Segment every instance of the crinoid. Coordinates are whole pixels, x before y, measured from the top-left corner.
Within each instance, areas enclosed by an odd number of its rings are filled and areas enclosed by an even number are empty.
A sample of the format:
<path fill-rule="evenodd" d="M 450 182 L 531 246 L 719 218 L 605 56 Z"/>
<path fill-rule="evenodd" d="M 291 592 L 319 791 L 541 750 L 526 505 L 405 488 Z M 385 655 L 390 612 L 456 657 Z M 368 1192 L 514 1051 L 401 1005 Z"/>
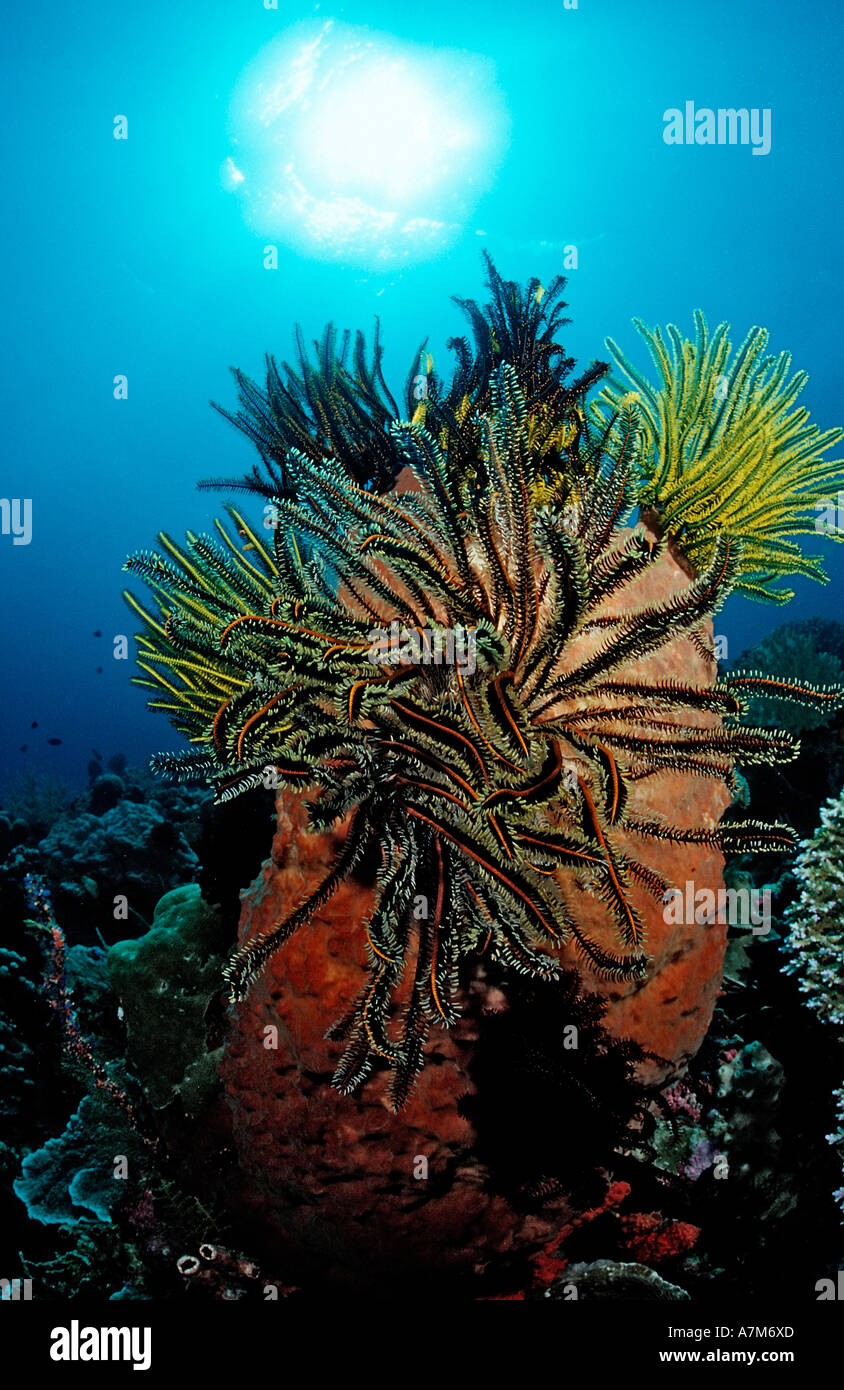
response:
<path fill-rule="evenodd" d="M 270 500 L 291 492 L 285 463 L 288 451 L 295 447 L 316 462 L 327 455 L 341 462 L 352 479 L 378 492 L 391 488 L 404 461 L 387 427 L 401 412 L 383 377 L 380 327 L 376 319 L 373 347 L 368 361 L 365 334 L 344 332 L 339 338 L 334 324 L 327 325 L 310 358 L 300 327 L 295 328 L 296 362 L 279 362 L 272 354 L 266 357 L 266 385 L 262 387 L 237 368 L 232 369 L 239 396 L 239 409 L 234 413 L 213 402 L 214 408 L 247 436 L 257 447 L 263 461 L 241 479 L 209 480 L 199 487 L 242 490 L 260 494 Z M 420 347 L 405 386 L 403 402 L 409 414 L 414 408 L 414 376 L 422 352 Z"/>
<path fill-rule="evenodd" d="M 746 849 L 790 845 L 788 829 L 754 822 L 683 830 L 655 818 L 638 822 L 627 809 L 630 784 L 667 768 L 704 778 L 730 778 L 735 761 L 790 759 L 797 745 L 786 733 L 740 726 L 742 693 L 763 678 L 748 675 L 704 686 L 646 679 L 647 656 L 684 634 L 693 634 L 725 598 L 740 567 L 740 546 L 721 537 L 705 570 L 682 591 L 614 618 L 600 615 L 600 606 L 659 560 L 663 547 L 620 527 L 635 498 L 636 409 L 623 404 L 609 431 L 597 474 L 576 511 L 537 506 L 533 493 L 542 455 L 530 449 L 528 409 L 513 366 L 500 363 L 490 381 L 488 410 L 474 421 L 479 444 L 472 476 L 450 468 L 448 455 L 423 425 L 397 422 L 390 429 L 415 478 L 415 490 L 381 496 L 360 487 L 338 461 L 290 451 L 285 462 L 296 498 L 276 498 L 277 526 L 270 546 L 233 510 L 238 537 L 219 526 L 221 542 L 189 534 L 184 550 L 162 536 L 163 554 L 137 553 L 126 567 L 157 591 L 157 611 L 128 599 L 142 620 L 139 681 L 197 748 L 155 759 L 158 771 L 180 778 L 205 777 L 222 801 L 269 779 L 278 787 L 316 790 L 309 813 L 315 831 L 351 817 L 345 845 L 323 883 L 282 922 L 235 952 L 226 972 L 233 997 L 243 997 L 251 979 L 297 928 L 308 922 L 373 846 L 380 852 L 375 907 L 365 928 L 370 981 L 332 1035 L 347 1044 L 334 1081 L 344 1091 L 358 1086 L 375 1063 L 392 1068 L 393 1103 L 400 1107 L 421 1064 L 429 1026 L 455 1022 L 459 963 L 477 951 L 541 978 L 557 975 L 553 949 L 571 940 L 585 963 L 610 978 L 640 977 L 647 969 L 645 929 L 629 895 L 634 881 L 661 899 L 666 881 L 620 847 L 616 832 L 652 837 Z M 615 924 L 617 948 L 609 951 L 587 935 L 565 901 L 563 872 L 587 882 Z M 780 682 L 771 694 L 834 705 L 844 692 Z M 393 993 L 406 971 L 413 980 L 402 1020 L 390 1018 Z"/>
<path fill-rule="evenodd" d="M 559 340 L 559 330 L 571 322 L 564 315 L 566 277 L 556 275 L 546 289 L 535 276 L 523 287 L 500 276 L 490 256 L 484 252 L 489 303 L 453 297 L 468 322 L 472 339 L 458 335 L 447 340 L 456 364 L 449 381 L 439 377 L 423 340 L 412 359 L 401 398 L 404 411 L 414 423 L 425 424 L 449 455 L 450 469 L 473 473 L 478 441 L 475 426 L 478 412 L 488 409 L 490 380 L 497 367 L 505 361 L 515 367 L 527 406 L 531 447 L 544 458 L 543 470 L 560 482 L 562 454 L 573 461 L 582 425 L 585 393 L 606 373 L 607 363 L 594 361 L 580 376 L 572 377 L 575 363 Z M 240 406 L 235 413 L 215 404 L 216 409 L 254 443 L 263 461 L 242 478 L 203 481 L 200 488 L 242 490 L 273 500 L 292 493 L 286 463 L 289 450 L 297 449 L 315 463 L 327 456 L 339 463 L 352 480 L 378 493 L 391 489 L 406 461 L 401 442 L 388 426 L 402 414 L 382 372 L 383 348 L 377 319 L 370 356 L 363 333 L 339 332 L 329 323 L 310 357 L 300 328 L 295 329 L 296 357 L 294 364 L 267 355 L 264 387 L 233 368 Z"/>
<path fill-rule="evenodd" d="M 633 322 L 649 348 L 661 380 L 654 387 L 630 362 L 611 339 L 606 343 L 623 378 L 609 380 L 601 395 L 613 413 L 632 390 L 639 405 L 643 431 L 639 505 L 654 512 L 661 529 L 678 543 L 687 560 L 699 570 L 709 564 L 721 532 L 742 542 L 742 554 L 733 587 L 750 598 L 785 603 L 794 593 L 775 586 L 782 577 L 795 574 L 827 582 L 821 560 L 804 554 L 788 537 L 818 532 L 819 508 L 844 487 L 844 460 L 823 457 L 844 438 L 840 428 L 821 432 L 805 408 L 794 406 L 808 379 L 803 371 L 790 376 L 791 356 L 767 354 L 768 333 L 753 327 L 733 358 L 728 324 L 722 322 L 711 335 L 702 311 L 695 312 L 695 340 L 685 339 L 674 325 L 650 331 L 639 319 Z"/>

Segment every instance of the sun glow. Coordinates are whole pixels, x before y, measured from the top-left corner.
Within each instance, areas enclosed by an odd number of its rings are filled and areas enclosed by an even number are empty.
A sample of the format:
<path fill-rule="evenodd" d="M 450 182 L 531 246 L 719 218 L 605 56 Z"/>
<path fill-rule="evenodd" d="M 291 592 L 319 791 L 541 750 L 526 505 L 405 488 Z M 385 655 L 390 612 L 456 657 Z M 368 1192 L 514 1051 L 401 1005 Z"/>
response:
<path fill-rule="evenodd" d="M 433 194 L 451 175 L 451 158 L 467 153 L 482 143 L 476 130 L 465 120 L 461 122 L 445 103 L 437 104 L 437 95 L 401 61 L 382 63 L 374 60 L 340 81 L 331 100 L 322 103 L 311 119 L 306 154 L 315 171 L 339 190 L 384 197 L 398 205 L 424 193 Z"/>
<path fill-rule="evenodd" d="M 434 255 L 452 241 L 489 183 L 506 141 L 507 123 L 487 59 L 404 43 L 387 36 L 329 22 L 314 32 L 314 25 L 298 26 L 265 49 L 243 75 L 232 108 L 233 154 L 228 161 L 241 177 L 227 184 L 242 196 L 247 216 L 256 231 L 314 255 L 384 268 Z"/>

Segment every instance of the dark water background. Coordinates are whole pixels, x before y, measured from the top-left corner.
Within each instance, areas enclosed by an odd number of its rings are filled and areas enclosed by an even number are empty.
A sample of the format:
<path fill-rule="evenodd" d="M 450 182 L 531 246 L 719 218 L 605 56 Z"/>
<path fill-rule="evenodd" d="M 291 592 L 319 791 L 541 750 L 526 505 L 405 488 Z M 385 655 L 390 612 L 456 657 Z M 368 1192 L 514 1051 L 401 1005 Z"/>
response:
<path fill-rule="evenodd" d="M 5 17 L 3 283 L 2 496 L 32 498 L 34 530 L 28 547 L 0 536 L 0 642 L 3 664 L 0 782 L 30 768 L 82 786 L 91 747 L 139 761 L 176 738 L 129 682 L 131 663 L 112 659 L 113 635 L 134 630 L 120 597 L 126 552 L 153 543 L 158 530 L 206 529 L 223 501 L 194 490 L 198 477 L 239 473 L 252 462 L 251 446 L 209 408 L 209 399 L 234 404 L 230 364 L 258 375 L 266 349 L 287 356 L 296 320 L 313 337 L 330 317 L 353 328 L 381 317 L 388 375 L 399 388 L 418 340 L 427 332 L 438 369 L 445 367 L 444 340 L 463 326 L 449 294 L 483 296 L 481 248 L 488 247 L 507 278 L 549 280 L 562 266 L 562 246 L 577 244 L 580 266 L 570 273 L 568 347 L 583 366 L 602 353 L 606 334 L 633 351 L 632 315 L 690 330 L 693 308 L 732 323 L 737 343 L 756 322 L 770 329 L 772 350 L 789 349 L 811 379 L 802 399 L 823 429 L 844 421 L 840 340 L 842 287 L 837 254 L 844 215 L 839 141 L 844 122 L 840 14 L 828 0 L 798 5 L 767 0 L 711 0 L 706 6 L 667 0 L 583 0 L 575 12 L 558 0 L 510 6 L 438 0 L 264 9 L 259 0 L 181 6 L 162 0 L 121 6 L 89 0 L 84 4 L 14 5 Z M 511 131 L 487 189 L 445 254 L 383 271 L 280 246 L 277 271 L 261 266 L 265 241 L 219 178 L 229 147 L 229 105 L 242 71 L 265 45 L 294 22 L 332 18 L 421 45 L 462 49 L 490 58 Z M 769 156 L 753 157 L 750 148 L 672 148 L 662 143 L 663 111 L 688 100 L 710 107 L 771 107 L 773 143 Z M 717 622 L 733 656 L 786 618 L 840 614 L 844 557 L 828 544 L 829 587 L 796 581 L 797 598 L 785 611 L 732 599 Z M 129 115 L 129 140 L 112 138 L 116 113 Z M 113 377 L 128 375 L 129 399 L 113 400 Z"/>

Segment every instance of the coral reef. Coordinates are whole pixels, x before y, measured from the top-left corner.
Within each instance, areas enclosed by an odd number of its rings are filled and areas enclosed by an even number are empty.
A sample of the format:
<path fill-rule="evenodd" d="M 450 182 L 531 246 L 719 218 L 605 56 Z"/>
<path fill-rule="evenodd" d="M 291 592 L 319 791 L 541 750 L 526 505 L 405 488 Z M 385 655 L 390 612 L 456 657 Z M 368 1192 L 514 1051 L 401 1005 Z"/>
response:
<path fill-rule="evenodd" d="M 68 968 L 68 954 L 64 933 L 56 921 L 49 889 L 45 881 L 31 875 L 25 881 L 28 903 L 33 916 L 27 923 L 39 936 L 46 946 L 46 966 L 42 984 L 45 999 L 59 1022 L 64 1053 L 68 1063 L 78 1069 L 89 1083 L 121 1110 L 135 1133 L 141 1133 L 142 1127 L 130 1099 L 122 1085 L 115 1079 L 109 1066 L 98 1054 L 94 1043 L 80 1022 Z M 83 947 L 81 954 L 88 964 L 92 956 L 99 965 L 101 952 L 86 952 Z M 84 976 L 89 987 L 91 967 Z"/>
<path fill-rule="evenodd" d="M 28 978 L 27 963 L 24 957 L 16 951 L 0 948 L 0 1118 L 3 1122 L 5 1139 L 11 1137 L 10 1128 L 26 1108 L 27 1092 L 35 1089 L 34 1066 L 34 1054 L 15 1022 L 21 1007 L 31 1006 L 36 987 Z"/>
<path fill-rule="evenodd" d="M 828 1025 L 837 1026 L 844 1024 L 844 921 L 841 914 L 844 901 L 844 798 L 843 794 L 826 802 L 821 811 L 821 824 L 812 840 L 803 842 L 794 865 L 800 890 L 797 899 L 786 911 L 785 918 L 789 931 L 785 947 L 791 959 L 784 968 L 786 973 L 798 975 L 798 990 L 806 996 L 809 1007 Z"/>
<path fill-rule="evenodd" d="M 33 1277 L 37 1297 L 183 1298 L 234 1301 L 344 1292 L 513 1300 L 708 1299 L 717 1288 L 771 1299 L 786 1267 L 796 1298 L 807 1297 L 838 1254 L 833 1186 L 844 1143 L 829 1098 L 844 1072 L 832 1035 L 841 1013 L 838 878 L 843 799 L 790 872 L 794 830 L 816 825 L 818 787 L 843 784 L 844 628 L 831 622 L 788 625 L 719 676 L 710 617 L 732 588 L 780 599 L 782 576 L 820 572 L 786 537 L 807 529 L 822 486 L 835 489 L 842 465 L 823 461 L 837 434 L 822 435 L 795 404 L 802 383 L 755 329 L 734 361 L 725 329 L 651 335 L 663 383 L 610 384 L 594 410 L 586 396 L 606 371 L 598 362 L 579 377 L 561 342 L 564 282 L 505 282 L 488 260 L 489 303 L 459 300 L 470 334 L 449 343 L 457 366 L 441 379 L 423 343 L 403 391 L 391 396 L 382 372 L 382 344 L 328 331 L 310 356 L 299 333 L 292 364 L 267 360 L 266 388 L 236 372 L 240 409 L 224 413 L 256 443 L 262 462 L 234 485 L 266 502 L 263 527 L 229 508 L 233 524 L 129 561 L 156 596 L 139 614 L 140 680 L 191 747 L 155 760 L 168 785 L 94 752 L 86 792 L 72 801 L 33 790 L 0 815 L 0 1117 L 0 1271 Z M 775 925 L 790 897 L 786 975 L 778 937 L 733 930 L 722 984 L 727 921 L 666 921 L 667 886 L 720 887 L 724 866 L 731 887 L 756 888 L 756 850 L 774 851 Z M 197 773 L 217 798 L 180 784 Z"/>
<path fill-rule="evenodd" d="M 749 688 L 749 717 L 763 726 L 780 725 L 799 737 L 799 754 L 790 764 L 745 766 L 743 770 L 745 804 L 760 818 L 778 814 L 786 806 L 789 822 L 797 836 L 805 839 L 815 831 L 819 807 L 827 798 L 837 795 L 844 781 L 844 731 L 840 711 L 779 702 Z M 787 682 L 791 671 L 797 670 L 812 683 L 837 682 L 844 667 L 844 625 L 829 619 L 816 618 L 786 623 L 776 628 L 752 648 L 742 653 L 730 669 L 737 675 L 748 675 L 759 668 L 779 680 Z M 791 856 L 787 854 L 766 861 L 768 878 L 782 880 L 790 874 Z M 742 868 L 751 867 L 747 860 Z"/>
<path fill-rule="evenodd" d="M 634 1133 L 607 1156 L 610 1189 L 599 1171 L 599 1130 L 610 1142 L 639 1102 L 622 1078 L 626 1063 L 620 1053 L 595 1051 L 598 1000 L 567 1001 L 568 978 L 544 983 L 487 964 L 474 1038 L 457 1056 L 474 1118 L 461 1117 L 462 1097 L 428 1091 L 433 1106 L 406 1151 L 428 1159 L 428 1180 L 413 1178 L 408 1208 L 402 1207 L 403 1148 L 391 1145 L 390 1127 L 406 1120 L 332 1091 L 321 1028 L 342 1006 L 335 989 L 355 990 L 364 970 L 344 985 L 354 952 L 353 920 L 370 890 L 373 865 L 364 864 L 335 903 L 340 936 L 324 955 L 318 938 L 335 934 L 329 904 L 308 932 L 293 938 L 273 966 L 272 993 L 256 984 L 256 1016 L 243 1004 L 231 1020 L 232 1045 L 244 1051 L 226 1075 L 235 1135 L 213 1105 L 191 1122 L 179 1096 L 149 1115 L 161 1136 L 126 1182 L 80 1178 L 78 1192 L 108 1205 L 108 1221 L 69 1199 L 78 1167 L 56 1165 L 57 1197 L 73 1224 L 35 1221 L 11 1188 L 26 1156 L 61 1138 L 91 1077 L 82 1065 L 68 1069 L 62 1028 L 46 1026 L 49 1010 L 26 937 L 16 938 L 10 914 L 5 926 L 21 964 L 0 973 L 0 995 L 33 1085 L 20 1090 L 18 1072 L 3 1077 L 20 1115 L 4 1117 L 5 1150 L 0 1151 L 0 1222 L 3 1269 L 33 1278 L 35 1297 L 265 1299 L 268 1284 L 284 1299 L 297 1282 L 303 1296 L 321 1296 L 339 1278 L 359 1290 L 376 1283 L 371 1238 L 392 1205 L 424 1231 L 429 1208 L 434 1219 L 429 1258 L 438 1298 L 454 1286 L 470 1297 L 595 1298 L 641 1299 L 663 1283 L 706 1301 L 717 1285 L 723 1296 L 773 1298 L 786 1267 L 794 1297 L 812 1299 L 818 1270 L 835 1267 L 836 1248 L 835 1160 L 821 1130 L 836 1075 L 825 1024 L 804 1012 L 791 979 L 778 974 L 779 950 L 767 937 L 750 942 L 743 986 L 732 981 L 711 1030 L 687 1077 L 664 1092 L 667 1118 Z M 107 1061 L 125 1048 L 103 950 L 76 944 L 66 950 L 67 978 L 80 1025 Z M 336 853 L 337 839 L 307 833 L 302 806 L 287 796 L 298 827 L 291 842 L 281 820 L 275 855 L 287 865 L 287 895 L 297 899 Z M 459 1228 L 460 1200 L 473 1157 L 478 1167 L 469 1213 L 480 1210 L 492 1246 L 465 1241 L 480 1270 L 444 1268 L 435 1236 Z M 358 1165 L 362 1185 L 373 1151 L 367 1241 L 342 1251 L 344 1209 L 335 1174 Z M 243 905 L 257 930 L 278 911 L 285 868 L 273 863 Z M 392 1295 L 420 1286 L 419 1251 L 411 1246 L 380 1282 Z M 109 1106 L 113 1155 L 137 1140 L 120 1108 Z M 161 981 L 152 970 L 135 980 L 154 1025 Z M 173 801 L 173 823 L 190 839 L 194 803 Z M 561 1048 L 561 1015 L 570 1009 L 582 1048 Z M 292 1067 L 287 1019 L 309 1043 Z M 630 1265 L 638 1241 L 650 1241 L 651 1272 Z M 197 1045 L 214 1052 L 220 1041 L 204 1018 Z M 191 952 L 183 987 L 198 997 L 186 974 L 206 967 L 201 953 Z M 170 1065 L 164 1048 L 147 1054 L 151 1071 Z M 326 1143 L 335 1134 L 336 1170 L 324 1162 Z M 701 1231 L 690 1249 L 681 1239 L 688 1226 Z M 576 1188 L 577 1212 L 559 1193 Z M 329 1240 L 321 1226 L 340 1209 Z M 641 1151 L 637 1160 L 623 1155 L 629 1142 Z M 434 1053 L 432 1081 L 443 1071 Z M 278 1027 L 279 1049 L 266 1045 Z"/>
<path fill-rule="evenodd" d="M 116 806 L 125 793 L 125 785 L 120 777 L 113 773 L 105 773 L 96 777 L 91 784 L 89 795 L 89 803 L 92 814 L 97 815 L 102 815 Z"/>
<path fill-rule="evenodd" d="M 728 1155 L 730 1165 L 735 1165 L 746 1182 L 761 1198 L 763 1220 L 788 1213 L 794 1206 L 794 1194 L 778 1188 L 776 1174 L 781 1165 L 782 1139 L 776 1127 L 784 1081 L 783 1067 L 757 1039 L 744 1044 L 737 1039 L 723 1051 L 708 1126 L 708 1133 L 717 1153 Z"/>
<path fill-rule="evenodd" d="M 151 1131 L 149 1115 L 123 1052 L 119 1003 L 112 990 L 104 949 L 77 944 L 67 947 L 44 880 L 27 879 L 30 936 L 41 946 L 43 978 L 34 979 L 33 962 L 18 952 L 4 951 L 0 957 L 0 1039 L 5 1039 L 7 1011 L 23 1072 L 9 1064 L 3 1073 L 4 1136 L 12 1142 L 0 1149 L 0 1268 L 19 1268 L 34 1284 L 36 1297 L 147 1296 L 145 1291 L 179 1293 L 184 1283 L 176 1261 L 184 1247 L 218 1240 L 221 1228 L 215 1215 L 190 1195 L 180 1192 L 172 1176 L 174 1161 Z M 194 995 L 201 995 L 203 963 L 196 943 L 213 932 L 214 917 L 194 888 L 168 895 L 146 952 L 146 972 L 123 963 L 133 1010 L 147 982 L 151 987 L 138 1052 L 152 1072 L 146 1078 L 151 1096 L 164 1096 L 169 1085 L 187 1109 L 191 1098 L 219 1088 L 212 1055 L 204 1077 L 187 1075 L 178 1091 L 173 1085 L 174 1065 L 190 1046 L 190 1038 L 161 1030 L 161 1015 L 191 1028 L 202 1007 L 190 1012 L 190 990 L 172 987 L 176 975 L 185 982 L 195 973 Z M 167 1008 L 162 1009 L 154 965 L 178 939 L 179 918 L 191 928 L 179 965 L 167 959 Z M 217 1296 L 228 1298 L 237 1272 L 227 1266 L 213 1282 Z M 126 955 L 143 954 L 143 943 L 129 942 Z M 211 1160 L 207 1146 L 200 1166 L 206 1174 Z M 203 1047 L 204 1027 L 198 1026 L 196 1052 Z M 150 1039 L 156 1028 L 161 1035 L 157 1050 Z M 169 1130 L 178 1149 L 179 1137 L 172 1125 Z M 219 958 L 211 971 L 219 978 Z"/>
<path fill-rule="evenodd" d="M 219 990 L 225 947 L 219 914 L 202 900 L 198 885 L 189 884 L 168 892 L 157 904 L 150 930 L 141 938 L 118 942 L 108 952 L 108 972 L 123 1010 L 127 1036 L 127 1056 L 152 1106 L 160 1109 L 179 1095 L 188 1115 L 199 1114 L 218 1087 L 215 1052 L 208 1053 L 205 1044 L 205 1014 L 210 999 Z"/>
<path fill-rule="evenodd" d="M 135 1299 L 147 1297 L 144 1291 L 145 1269 L 135 1248 L 122 1240 L 118 1226 L 111 1220 L 96 1220 L 93 1215 L 79 1219 L 79 1213 L 72 1223 L 60 1226 L 51 1223 L 49 1228 L 55 1239 L 55 1254 L 50 1258 L 25 1258 L 22 1269 L 33 1282 L 33 1294 L 36 1299 L 47 1298 L 64 1301 L 78 1299 L 130 1297 Z"/>
<path fill-rule="evenodd" d="M 6 859 L 6 873 L 19 882 L 28 871 L 39 874 L 49 885 L 62 921 L 81 926 L 95 922 L 101 931 L 114 935 L 115 926 L 127 918 L 115 914 L 115 898 L 125 899 L 125 910 L 132 925 L 146 927 L 161 893 L 195 878 L 199 859 L 181 831 L 175 827 L 168 808 L 161 803 L 121 800 L 110 809 L 94 812 L 75 807 L 64 813 L 34 845 L 17 845 Z"/>
<path fill-rule="evenodd" d="M 547 1296 L 553 1299 L 568 1301 L 572 1299 L 595 1301 L 635 1300 L 640 1301 L 689 1301 L 689 1293 L 666 1280 L 644 1264 L 602 1260 L 598 1260 L 590 1264 L 578 1263 L 572 1264 L 548 1291 Z"/>
<path fill-rule="evenodd" d="M 21 774 L 4 788 L 2 802 L 10 820 L 22 821 L 25 825 L 38 828 L 43 833 L 46 828 L 52 825 L 68 804 L 71 796 L 67 785 L 59 779 L 46 775 L 27 772 Z"/>
<path fill-rule="evenodd" d="M 197 868 L 196 856 L 180 835 L 171 830 L 169 823 L 155 807 L 145 804 L 121 803 L 101 815 L 79 816 L 71 822 L 59 821 L 40 844 L 38 850 L 46 876 L 55 881 L 79 881 L 88 876 L 98 883 L 100 891 L 108 895 L 109 889 L 120 890 L 141 910 L 148 906 L 149 884 L 157 879 L 159 892 L 193 877 Z M 117 845 L 120 849 L 121 865 L 119 879 L 115 880 L 113 866 L 117 857 Z"/>

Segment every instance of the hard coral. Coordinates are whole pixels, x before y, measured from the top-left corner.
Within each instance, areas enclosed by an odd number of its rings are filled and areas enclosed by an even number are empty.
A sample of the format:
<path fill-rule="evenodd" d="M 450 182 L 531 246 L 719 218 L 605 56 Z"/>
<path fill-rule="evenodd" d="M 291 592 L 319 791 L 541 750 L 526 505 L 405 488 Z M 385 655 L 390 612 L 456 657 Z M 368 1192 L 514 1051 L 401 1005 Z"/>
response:
<path fill-rule="evenodd" d="M 157 904 L 151 928 L 143 937 L 119 942 L 110 949 L 107 960 L 113 988 L 122 1003 L 127 1031 L 128 1056 L 151 1104 L 159 1109 L 179 1094 L 189 1115 L 199 1112 L 216 1086 L 215 1057 L 206 1053 L 204 1015 L 209 1002 L 218 989 L 223 957 L 223 939 L 219 914 L 202 900 L 198 886 L 190 883 L 167 893 Z"/>
<path fill-rule="evenodd" d="M 799 890 L 796 901 L 787 909 L 785 916 L 788 929 L 784 947 L 789 958 L 783 972 L 798 976 L 798 989 L 806 998 L 807 1005 L 825 1024 L 838 1031 L 844 1021 L 844 795 L 827 801 L 821 811 L 821 824 L 812 839 L 802 843 L 794 868 Z M 835 1094 L 835 1128 L 827 1137 L 844 1161 L 844 1087 L 843 1083 Z M 843 1186 L 834 1196 L 844 1209 L 844 1190 Z"/>

